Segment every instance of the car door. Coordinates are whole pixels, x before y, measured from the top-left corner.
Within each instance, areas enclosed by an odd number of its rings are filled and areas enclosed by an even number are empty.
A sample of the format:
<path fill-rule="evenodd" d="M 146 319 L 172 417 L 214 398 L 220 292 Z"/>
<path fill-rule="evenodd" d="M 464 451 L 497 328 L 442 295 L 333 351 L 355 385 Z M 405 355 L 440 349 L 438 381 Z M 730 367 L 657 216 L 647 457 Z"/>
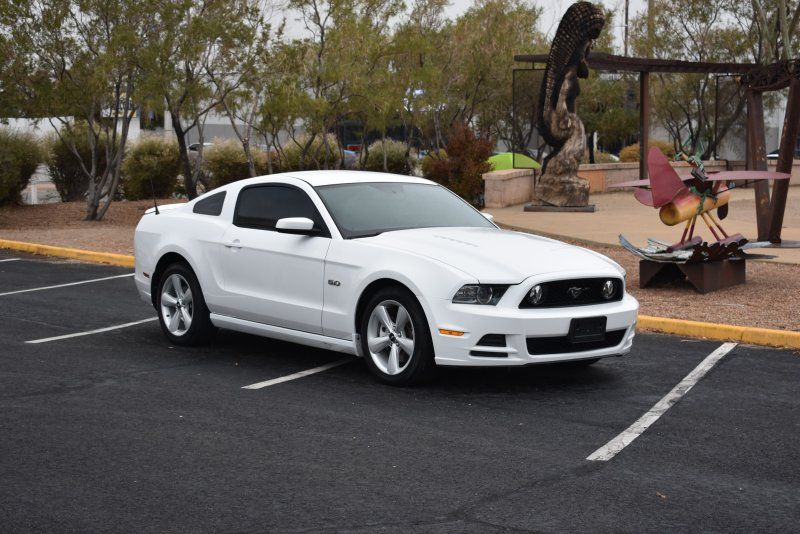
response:
<path fill-rule="evenodd" d="M 329 231 L 318 211 L 306 192 L 295 186 L 287 184 L 260 184 L 242 188 L 237 199 L 232 224 L 223 236 L 220 250 L 225 298 L 222 313 L 246 320 L 313 333 L 321 333 L 325 257 L 331 241 Z M 315 236 L 299 235 L 278 232 L 275 227 L 278 220 L 287 217 L 306 217 L 314 221 Z"/>

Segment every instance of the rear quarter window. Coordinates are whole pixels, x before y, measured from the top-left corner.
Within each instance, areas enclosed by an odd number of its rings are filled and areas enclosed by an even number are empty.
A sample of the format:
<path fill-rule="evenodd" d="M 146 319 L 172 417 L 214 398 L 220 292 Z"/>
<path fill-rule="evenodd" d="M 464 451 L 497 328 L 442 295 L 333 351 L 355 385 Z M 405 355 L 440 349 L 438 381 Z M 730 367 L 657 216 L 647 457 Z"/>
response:
<path fill-rule="evenodd" d="M 219 216 L 221 213 L 226 195 L 224 191 L 212 195 L 197 202 L 195 204 L 193 208 L 193 212 L 199 214 L 215 216 Z"/>

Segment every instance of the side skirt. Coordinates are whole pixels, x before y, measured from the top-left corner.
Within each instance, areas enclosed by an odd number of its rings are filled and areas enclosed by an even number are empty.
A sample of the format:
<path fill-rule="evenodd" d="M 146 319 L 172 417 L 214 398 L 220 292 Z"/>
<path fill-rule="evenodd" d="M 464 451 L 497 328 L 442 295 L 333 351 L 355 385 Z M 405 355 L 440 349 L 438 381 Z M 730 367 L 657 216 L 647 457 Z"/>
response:
<path fill-rule="evenodd" d="M 299 331 L 231 317 L 217 314 L 211 312 L 210 319 L 215 326 L 232 330 L 300 344 L 353 355 L 357 355 L 357 349 L 353 341 L 329 337 L 323 335 Z"/>

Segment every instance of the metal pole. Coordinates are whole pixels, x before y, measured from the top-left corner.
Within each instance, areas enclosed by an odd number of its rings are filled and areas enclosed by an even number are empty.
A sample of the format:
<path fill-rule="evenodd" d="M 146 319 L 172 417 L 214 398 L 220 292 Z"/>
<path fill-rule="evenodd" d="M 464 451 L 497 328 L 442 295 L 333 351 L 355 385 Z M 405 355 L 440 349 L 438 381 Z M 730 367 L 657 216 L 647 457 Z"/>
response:
<path fill-rule="evenodd" d="M 639 176 L 642 181 L 648 178 L 647 164 L 647 155 L 649 139 L 650 118 L 649 99 L 649 72 L 639 72 L 640 87 L 639 104 L 640 154 L 640 159 Z"/>

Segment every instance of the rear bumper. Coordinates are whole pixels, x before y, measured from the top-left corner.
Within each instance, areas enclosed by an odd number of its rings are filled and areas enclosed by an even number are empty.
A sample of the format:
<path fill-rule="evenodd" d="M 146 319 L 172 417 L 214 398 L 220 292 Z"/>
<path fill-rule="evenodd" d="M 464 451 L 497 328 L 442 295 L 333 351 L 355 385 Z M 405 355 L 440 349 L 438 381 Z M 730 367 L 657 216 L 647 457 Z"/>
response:
<path fill-rule="evenodd" d="M 623 299 L 616 302 L 584 306 L 542 309 L 520 309 L 516 307 L 495 307 L 474 305 L 454 304 L 448 301 L 439 301 L 432 306 L 432 332 L 436 364 L 450 366 L 514 366 L 598 358 L 622 355 L 630 351 L 633 341 L 639 304 L 634 297 L 626 294 Z M 606 317 L 607 339 L 616 343 L 609 346 L 586 344 L 570 344 L 567 339 L 572 318 Z M 477 345 L 481 338 L 488 334 L 499 334 L 505 337 L 505 347 Z M 439 329 L 465 332 L 462 336 L 440 334 Z M 543 353 L 533 347 L 547 346 L 551 353 Z M 529 338 L 533 349 L 529 351 Z"/>

